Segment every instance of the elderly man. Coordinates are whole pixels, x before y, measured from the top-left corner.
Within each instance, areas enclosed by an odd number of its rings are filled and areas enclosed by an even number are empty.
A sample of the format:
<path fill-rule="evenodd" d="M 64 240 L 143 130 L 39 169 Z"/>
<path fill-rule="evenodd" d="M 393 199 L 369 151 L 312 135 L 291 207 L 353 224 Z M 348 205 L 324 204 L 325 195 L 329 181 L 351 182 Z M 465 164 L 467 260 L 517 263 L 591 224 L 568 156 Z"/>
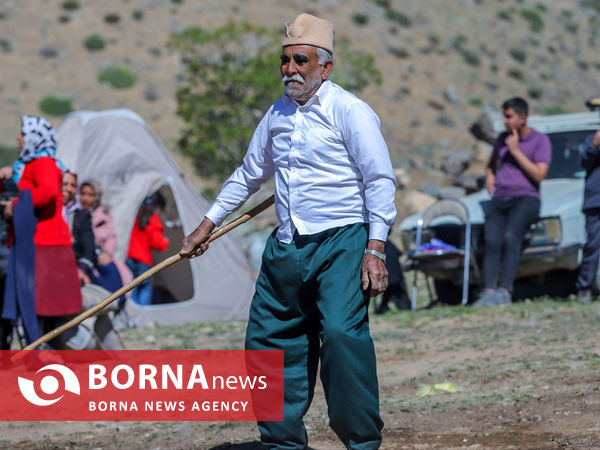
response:
<path fill-rule="evenodd" d="M 286 92 L 267 112 L 255 131 L 242 165 L 230 177 L 203 221 L 184 241 L 180 254 L 189 258 L 202 254 L 208 247 L 206 242 L 215 226 L 247 200 L 268 176 L 275 175 L 276 212 L 280 223 L 267 242 L 251 308 L 246 337 L 246 349 L 283 349 L 285 356 L 284 422 L 258 422 L 263 443 L 272 448 L 307 448 L 307 437 L 303 422 L 314 392 L 319 355 L 321 359 L 321 378 L 326 396 L 331 427 L 348 448 L 376 448 L 380 445 L 382 422 L 379 415 L 378 388 L 374 348 L 369 330 L 367 309 L 369 297 L 383 292 L 387 286 L 384 249 L 388 230 L 395 218 L 393 173 L 388 150 L 379 129 L 380 121 L 366 103 L 328 80 L 333 68 L 333 25 L 328 21 L 303 13 L 293 23 L 287 23 L 281 58 L 281 73 Z"/>

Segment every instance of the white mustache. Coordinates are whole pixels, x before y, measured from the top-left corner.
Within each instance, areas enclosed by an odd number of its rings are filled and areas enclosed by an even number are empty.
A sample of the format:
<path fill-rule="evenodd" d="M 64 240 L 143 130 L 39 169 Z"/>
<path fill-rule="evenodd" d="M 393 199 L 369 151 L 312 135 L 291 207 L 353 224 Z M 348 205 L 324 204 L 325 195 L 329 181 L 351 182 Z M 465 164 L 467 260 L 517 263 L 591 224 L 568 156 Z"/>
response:
<path fill-rule="evenodd" d="M 287 74 L 282 77 L 282 80 L 284 84 L 288 84 L 289 82 L 294 81 L 299 82 L 303 84 L 305 81 L 303 77 L 299 74 L 295 74 L 291 76 L 288 76 Z"/>

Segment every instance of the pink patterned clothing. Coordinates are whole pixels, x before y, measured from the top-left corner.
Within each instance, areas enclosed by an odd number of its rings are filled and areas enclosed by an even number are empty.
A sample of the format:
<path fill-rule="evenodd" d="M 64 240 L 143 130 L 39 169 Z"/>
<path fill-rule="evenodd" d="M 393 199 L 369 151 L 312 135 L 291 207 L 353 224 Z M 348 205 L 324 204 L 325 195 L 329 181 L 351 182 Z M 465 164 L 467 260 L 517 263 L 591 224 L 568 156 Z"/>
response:
<path fill-rule="evenodd" d="M 110 255 L 119 272 L 123 285 L 132 281 L 133 277 L 131 271 L 124 262 L 114 257 L 114 253 L 117 247 L 117 237 L 114 229 L 112 215 L 103 207 L 99 205 L 92 213 L 92 226 L 96 242 L 101 251 Z M 131 294 L 130 292 L 125 296 L 129 297 Z"/>

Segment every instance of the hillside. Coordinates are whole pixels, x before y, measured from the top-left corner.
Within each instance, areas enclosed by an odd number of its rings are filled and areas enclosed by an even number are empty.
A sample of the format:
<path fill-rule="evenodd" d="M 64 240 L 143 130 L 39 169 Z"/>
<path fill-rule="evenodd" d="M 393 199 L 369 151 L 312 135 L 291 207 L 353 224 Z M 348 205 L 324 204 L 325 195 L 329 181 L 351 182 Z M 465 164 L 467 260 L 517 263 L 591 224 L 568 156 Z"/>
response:
<path fill-rule="evenodd" d="M 28 1 L 4 0 L 0 3 L 0 116 L 0 145 L 13 145 L 20 114 L 40 114 L 39 102 L 48 95 L 71 101 L 73 109 L 103 109 L 125 107 L 135 110 L 147 121 L 172 151 L 182 125 L 175 113 L 174 92 L 179 82 L 182 68 L 177 55 L 167 52 L 165 45 L 170 33 L 192 25 L 211 28 L 225 24 L 227 20 L 244 20 L 277 29 L 304 10 L 332 20 L 336 27 L 336 40 L 372 52 L 383 75 L 383 83 L 359 93 L 381 117 L 383 131 L 388 141 L 395 167 L 408 167 L 408 161 L 426 171 L 437 166 L 444 155 L 460 149 L 472 151 L 475 141 L 467 130 L 483 106 L 491 102 L 497 106 L 507 97 L 521 95 L 531 100 L 533 113 L 544 114 L 561 111 L 582 111 L 584 99 L 600 92 L 600 2 L 593 0 L 429 0 L 420 2 L 392 0 L 316 0 L 301 3 L 288 0 L 232 0 L 210 1 L 175 0 L 81 0 L 75 1 L 53 0 Z M 135 85 L 125 89 L 114 89 L 98 81 L 99 71 L 114 64 L 128 68 L 136 77 Z M 90 34 L 98 34 L 105 42 L 105 49 L 93 51 L 86 48 L 83 42 Z M 48 116 L 55 123 L 59 123 L 61 116 Z"/>

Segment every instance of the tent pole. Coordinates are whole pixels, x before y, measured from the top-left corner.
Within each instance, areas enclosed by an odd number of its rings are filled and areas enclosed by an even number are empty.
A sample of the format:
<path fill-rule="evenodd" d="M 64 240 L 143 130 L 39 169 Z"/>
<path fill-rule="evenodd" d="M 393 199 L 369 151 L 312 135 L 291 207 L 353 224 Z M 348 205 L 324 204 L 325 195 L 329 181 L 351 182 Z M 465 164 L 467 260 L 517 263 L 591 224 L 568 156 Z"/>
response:
<path fill-rule="evenodd" d="M 77 325 L 93 315 L 140 284 L 140 283 L 166 268 L 183 259 L 179 254 L 175 254 L 149 269 L 102 301 L 77 316 L 68 322 L 52 330 L 24 348 L 22 351 L 14 355 L 11 359 L 12 363 L 22 359 L 25 355 L 24 351 L 35 349 L 40 345 L 49 341 L 69 329 Z M 246 213 L 211 234 L 207 242 L 211 242 L 254 217 L 269 207 L 274 203 L 274 196 L 272 195 L 267 199 Z"/>

